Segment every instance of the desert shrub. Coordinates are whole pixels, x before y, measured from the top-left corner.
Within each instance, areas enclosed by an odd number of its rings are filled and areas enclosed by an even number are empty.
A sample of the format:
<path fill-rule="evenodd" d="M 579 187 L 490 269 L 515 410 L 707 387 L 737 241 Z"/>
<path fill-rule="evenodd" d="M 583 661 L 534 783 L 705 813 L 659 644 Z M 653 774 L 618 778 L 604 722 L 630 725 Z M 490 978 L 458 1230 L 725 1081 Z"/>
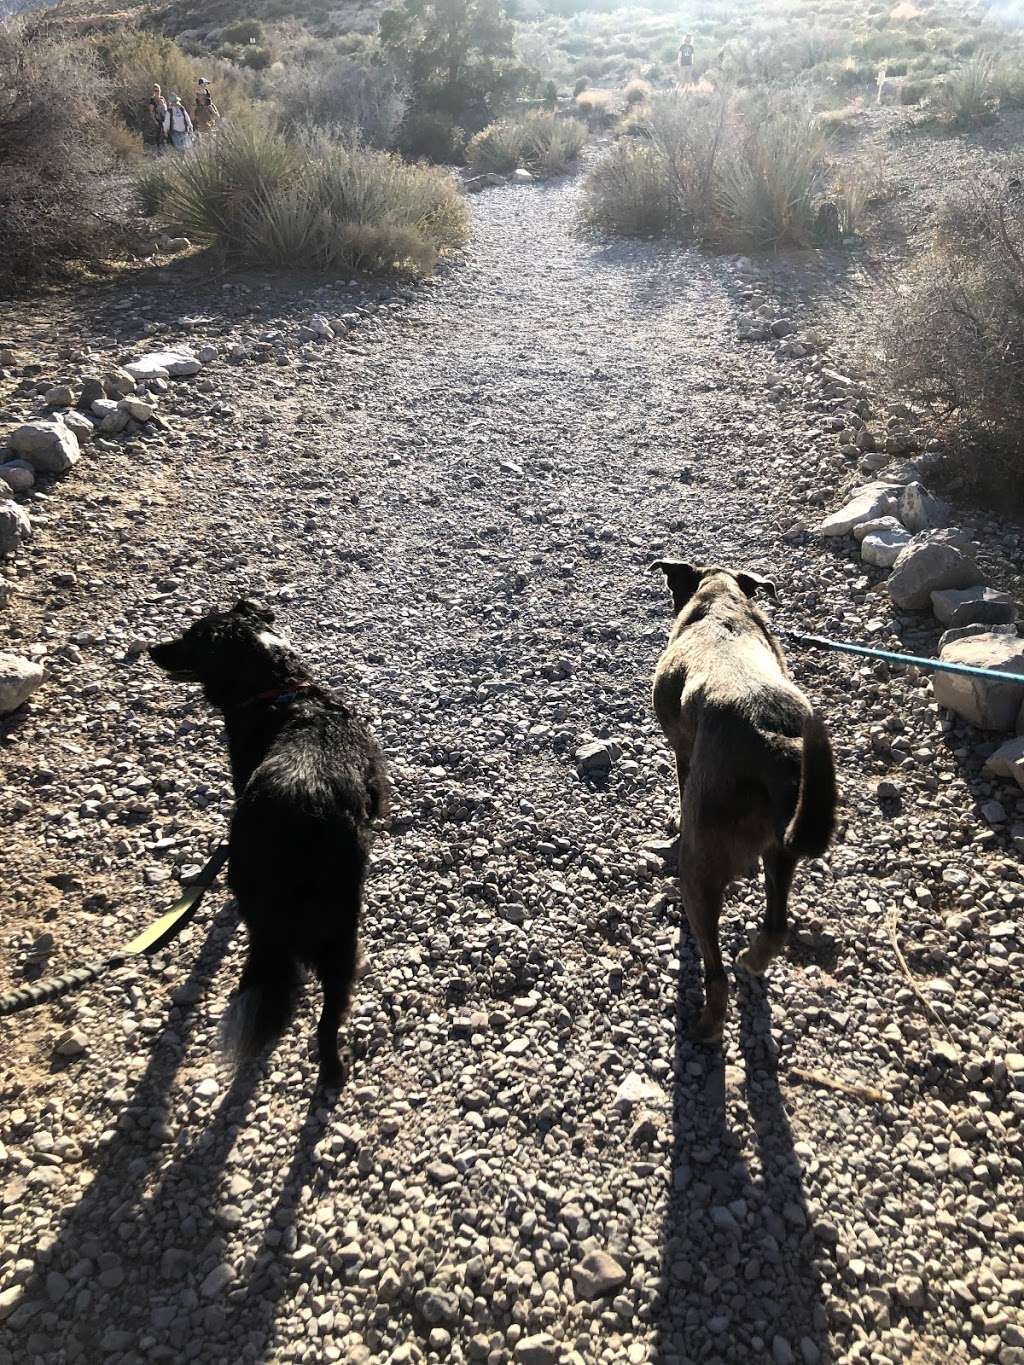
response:
<path fill-rule="evenodd" d="M 964 128 L 986 122 L 992 118 L 997 98 L 997 81 L 998 63 L 993 55 L 984 53 L 972 58 L 942 80 L 934 90 L 934 102 L 937 114 L 955 127 Z"/>
<path fill-rule="evenodd" d="M 409 110 L 399 130 L 398 143 L 400 150 L 406 155 L 413 158 L 423 158 L 439 164 L 461 164 L 464 159 L 466 144 L 466 133 L 448 115 L 435 112 Z"/>
<path fill-rule="evenodd" d="M 227 126 L 190 156 L 175 159 L 167 171 L 167 185 L 160 199 L 160 212 L 170 226 L 220 250 L 228 258 L 257 266 L 306 268 L 331 271 L 412 274 L 428 274 L 440 253 L 460 246 L 465 239 L 469 213 L 454 181 L 440 171 L 424 166 L 410 166 L 391 154 L 319 135 L 291 143 L 274 127 L 256 121 Z"/>
<path fill-rule="evenodd" d="M 921 104 L 928 94 L 931 87 L 931 82 L 924 80 L 908 80 L 903 82 L 900 91 L 900 103 L 905 106 L 915 106 Z"/>
<path fill-rule="evenodd" d="M 407 106 L 407 96 L 400 77 L 393 67 L 383 64 L 364 66 L 341 57 L 322 64 L 306 64 L 287 69 L 272 88 L 286 130 L 306 127 L 335 128 L 358 134 L 364 143 L 380 148 L 395 147 Z"/>
<path fill-rule="evenodd" d="M 511 100 L 536 85 L 537 76 L 519 60 L 515 44 L 515 28 L 500 0 L 405 0 L 400 8 L 387 9 L 380 15 L 380 39 L 382 51 L 403 74 L 409 85 L 412 114 L 443 114 L 455 125 L 473 130 L 483 127 Z"/>
<path fill-rule="evenodd" d="M 614 99 L 612 92 L 604 89 L 588 88 L 575 97 L 576 110 L 591 123 L 599 126 L 610 123 L 615 118 Z"/>
<path fill-rule="evenodd" d="M 553 80 L 548 80 L 543 87 L 542 96 L 543 100 L 546 106 L 553 109 L 557 103 L 558 96 L 557 85 Z"/>
<path fill-rule="evenodd" d="M 651 97 L 653 93 L 652 88 L 646 80 L 634 79 L 627 84 L 623 93 L 624 100 L 627 107 L 645 104 Z"/>
<path fill-rule="evenodd" d="M 825 157 L 825 141 L 810 111 L 786 102 L 774 102 L 752 112 L 752 117 L 742 113 L 739 120 L 740 135 L 718 166 L 717 191 L 722 231 L 748 246 L 760 249 L 786 244 L 803 245 L 812 239 Z"/>
<path fill-rule="evenodd" d="M 603 231 L 629 236 L 658 236 L 670 234 L 676 228 L 678 216 L 661 158 L 651 145 L 629 141 L 617 142 L 594 168 L 586 182 L 582 212 L 585 221 Z"/>
<path fill-rule="evenodd" d="M 580 94 L 588 88 L 590 82 L 588 76 L 582 75 L 575 80 L 573 91 L 574 98 L 578 97 Z"/>
<path fill-rule="evenodd" d="M 471 140 L 466 151 L 467 162 L 478 172 L 507 172 L 522 166 L 540 174 L 555 174 L 566 170 L 577 157 L 587 138 L 586 127 L 576 119 L 562 119 L 553 114 L 537 111 L 518 119 L 500 120 L 488 126 Z"/>
<path fill-rule="evenodd" d="M 138 133 L 128 128 L 126 124 L 114 115 L 103 121 L 101 127 L 102 140 L 110 152 L 116 165 L 123 168 L 131 168 L 142 159 L 144 151 L 142 138 Z"/>
<path fill-rule="evenodd" d="M 887 311 L 883 340 L 897 382 L 914 396 L 942 412 L 954 452 L 953 469 L 977 490 L 996 498 L 1024 502 L 1024 210 L 1018 189 L 1024 169 L 1018 158 L 1001 179 L 949 203 L 941 215 L 931 249 L 908 268 L 893 307 Z"/>
<path fill-rule="evenodd" d="M 216 31 L 216 42 L 223 46 L 254 46 L 265 48 L 269 46 L 267 31 L 263 22 L 256 18 L 240 18 Z"/>
<path fill-rule="evenodd" d="M 0 24 L 0 280 L 27 278 L 63 265 L 98 259 L 116 243 L 117 231 L 102 173 L 114 163 L 104 124 L 110 112 L 95 96 L 100 83 L 92 53 L 86 44 L 65 41 L 27 19 Z"/>
<path fill-rule="evenodd" d="M 813 241 L 817 212 L 824 191 L 825 141 L 808 108 L 790 101 L 742 99 L 700 87 L 653 101 L 646 129 L 645 146 L 621 144 L 596 168 L 586 184 L 584 216 L 591 222 L 628 233 L 630 222 L 643 221 L 648 232 L 659 222 L 665 232 L 749 250 Z M 652 196 L 648 211 L 637 202 L 642 192 Z"/>

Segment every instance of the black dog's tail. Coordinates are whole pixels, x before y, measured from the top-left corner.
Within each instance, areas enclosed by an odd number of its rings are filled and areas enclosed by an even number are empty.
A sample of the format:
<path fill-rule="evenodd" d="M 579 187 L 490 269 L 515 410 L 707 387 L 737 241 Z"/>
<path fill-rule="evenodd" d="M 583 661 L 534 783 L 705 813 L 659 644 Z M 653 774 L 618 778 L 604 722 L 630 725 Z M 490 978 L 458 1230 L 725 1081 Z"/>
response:
<path fill-rule="evenodd" d="M 785 836 L 785 847 L 789 852 L 805 857 L 821 857 L 826 850 L 833 834 L 837 801 L 837 790 L 833 754 L 825 727 L 817 713 L 812 711 L 803 721 L 801 779 L 796 809 Z"/>
<path fill-rule="evenodd" d="M 250 955 L 237 990 L 221 1022 L 221 1040 L 223 1048 L 240 1060 L 259 1056 L 275 1043 L 287 1027 L 296 1009 L 300 980 L 297 963 L 285 952 L 254 951 L 250 948 Z"/>

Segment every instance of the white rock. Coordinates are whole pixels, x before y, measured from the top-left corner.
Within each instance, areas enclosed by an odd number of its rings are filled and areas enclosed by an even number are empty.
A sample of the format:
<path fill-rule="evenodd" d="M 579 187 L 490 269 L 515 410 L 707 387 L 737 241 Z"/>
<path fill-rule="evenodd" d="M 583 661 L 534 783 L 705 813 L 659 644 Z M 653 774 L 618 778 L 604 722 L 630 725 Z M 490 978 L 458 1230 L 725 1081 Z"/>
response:
<path fill-rule="evenodd" d="M 528 184 L 533 183 L 535 178 L 529 171 L 524 168 L 517 168 L 512 174 L 511 179 L 514 184 Z"/>
<path fill-rule="evenodd" d="M 147 422 L 154 416 L 157 410 L 155 404 L 137 398 L 129 397 L 121 400 L 118 405 L 119 409 L 137 422 Z"/>
<path fill-rule="evenodd" d="M 849 534 L 861 523 L 889 515 L 895 510 L 897 490 L 891 485 L 881 482 L 874 482 L 860 487 L 844 506 L 824 519 L 818 527 L 819 533 L 830 538 Z"/>
<path fill-rule="evenodd" d="M 906 530 L 896 516 L 883 516 L 859 524 L 853 530 L 854 539 L 862 542 L 865 536 L 883 531 L 894 530 Z"/>
<path fill-rule="evenodd" d="M 627 1275 L 622 1266 L 608 1253 L 598 1250 L 594 1250 L 587 1253 L 573 1271 L 573 1276 L 578 1296 L 586 1300 L 591 1300 L 616 1291 L 626 1283 Z"/>
<path fill-rule="evenodd" d="M 1013 779 L 1024 789 L 1024 737 L 1019 737 L 1008 741 L 993 753 L 985 763 L 983 768 L 984 774 Z"/>
<path fill-rule="evenodd" d="M 892 567 L 899 555 L 911 540 L 911 534 L 902 528 L 879 530 L 861 539 L 861 556 L 864 561 L 875 566 L 886 568 Z"/>
<path fill-rule="evenodd" d="M 964 638 L 947 645 L 940 653 L 943 660 L 996 670 L 992 678 L 976 678 L 936 672 L 931 679 L 935 701 L 982 729 L 1012 731 L 1024 699 L 1024 684 L 999 681 L 999 671 L 1024 675 L 1024 643 L 1019 638 L 990 633 Z"/>
<path fill-rule="evenodd" d="M 146 353 L 123 367 L 135 379 L 181 377 L 191 376 L 199 372 L 201 365 L 199 358 L 191 352 L 183 350 L 166 350 Z"/>
<path fill-rule="evenodd" d="M 211 363 L 217 360 L 219 355 L 218 349 L 214 346 L 210 344 L 205 344 L 199 349 L 198 358 L 203 365 Z"/>
<path fill-rule="evenodd" d="M 930 606 L 931 592 L 945 588 L 964 588 L 983 583 L 983 576 L 976 563 L 951 544 L 913 541 L 900 552 L 887 585 L 890 596 L 898 607 L 908 609 L 920 609 Z"/>
<path fill-rule="evenodd" d="M 6 652 L 0 652 L 0 714 L 6 714 L 14 710 L 24 702 L 42 683 L 44 676 L 44 669 L 37 663 Z"/>
<path fill-rule="evenodd" d="M 618 1088 L 612 1106 L 618 1113 L 627 1113 L 637 1104 L 665 1104 L 665 1095 L 662 1088 L 635 1072 L 627 1074 Z"/>
<path fill-rule="evenodd" d="M 78 440 L 72 431 L 61 421 L 37 421 L 20 426 L 8 437 L 8 443 L 14 452 L 28 461 L 37 472 L 60 474 L 70 469 L 77 461 L 80 455 Z"/>
<path fill-rule="evenodd" d="M 61 419 L 66 427 L 71 431 L 80 442 L 90 439 L 94 435 L 95 425 L 87 415 L 75 409 L 71 409 L 61 414 Z"/>
<path fill-rule="evenodd" d="M 917 532 L 945 527 L 948 523 L 951 510 L 949 504 L 929 493 L 920 482 L 912 482 L 905 487 L 900 497 L 898 515 L 905 526 L 912 531 Z"/>

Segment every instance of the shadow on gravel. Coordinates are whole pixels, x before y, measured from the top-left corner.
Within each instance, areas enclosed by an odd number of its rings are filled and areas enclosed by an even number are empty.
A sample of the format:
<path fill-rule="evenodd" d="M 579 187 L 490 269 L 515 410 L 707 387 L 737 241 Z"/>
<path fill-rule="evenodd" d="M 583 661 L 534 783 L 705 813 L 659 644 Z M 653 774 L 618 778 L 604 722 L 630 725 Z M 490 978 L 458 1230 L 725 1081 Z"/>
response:
<path fill-rule="evenodd" d="M 699 969 L 693 950 L 682 963 L 677 1004 L 673 1109 L 672 1185 L 663 1231 L 656 1360 L 662 1365 L 744 1365 L 773 1361 L 778 1365 L 813 1365 L 831 1360 L 820 1278 L 813 1264 L 813 1236 L 800 1167 L 777 1070 L 777 1052 L 771 1036 L 771 1013 L 765 984 L 743 977 L 733 1000 L 739 1015 L 740 1056 L 730 1055 L 735 1039 L 715 1051 L 694 1046 L 685 1035 L 695 1013 L 686 986 Z"/>
<path fill-rule="evenodd" d="M 127 1099 L 110 1098 L 112 1138 L 93 1158 L 93 1180 L 80 1199 L 59 1221 L 27 1284 L 19 1306 L 0 1330 L 0 1361 L 57 1360 L 91 1363 L 116 1358 L 141 1358 L 130 1353 L 153 1326 L 163 1288 L 180 1313 L 181 1287 L 177 1280 L 205 1249 L 202 1230 L 218 1200 L 217 1185 L 230 1142 L 220 1142 L 216 1124 L 202 1131 L 190 1149 L 172 1129 L 169 1095 L 200 1014 L 189 1007 L 218 974 L 238 919 L 232 907 L 219 911 L 187 979 L 174 991 L 185 1007 L 153 999 L 153 1011 L 168 1009 L 167 1024 L 153 1042 L 150 1061 Z M 217 1117 L 246 1106 L 254 1082 L 234 1085 Z M 189 1163 L 188 1199 L 179 1200 L 173 1181 L 184 1163 Z M 170 1147 L 175 1155 L 154 1191 L 152 1177 Z M 174 1275 L 164 1248 L 180 1248 L 180 1263 Z M 75 1304 L 73 1331 L 67 1332 L 67 1298 Z M 184 1359 L 173 1351 L 158 1351 L 148 1359 Z"/>

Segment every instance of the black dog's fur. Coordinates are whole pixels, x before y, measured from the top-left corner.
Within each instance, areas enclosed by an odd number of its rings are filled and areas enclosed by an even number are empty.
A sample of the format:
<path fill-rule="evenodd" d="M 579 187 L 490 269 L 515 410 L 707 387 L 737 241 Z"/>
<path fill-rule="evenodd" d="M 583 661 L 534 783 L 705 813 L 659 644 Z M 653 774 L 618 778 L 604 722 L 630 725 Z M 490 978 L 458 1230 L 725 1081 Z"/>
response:
<path fill-rule="evenodd" d="M 370 842 L 370 822 L 386 810 L 386 782 L 383 758 L 369 731 L 340 698 L 317 685 L 286 643 L 270 633 L 274 614 L 243 600 L 227 612 L 210 612 L 174 640 L 150 647 L 150 657 L 176 680 L 201 682 L 207 699 L 224 713 L 236 801 L 230 832 L 229 881 L 250 936 L 248 959 L 225 1021 L 225 1037 L 243 1057 L 259 1054 L 280 1037 L 295 1011 L 303 965 L 314 969 L 323 987 L 323 1008 L 317 1031 L 321 1083 L 337 1087 L 345 1079 L 336 1037 L 348 1003 L 356 969 L 358 923 Z"/>

